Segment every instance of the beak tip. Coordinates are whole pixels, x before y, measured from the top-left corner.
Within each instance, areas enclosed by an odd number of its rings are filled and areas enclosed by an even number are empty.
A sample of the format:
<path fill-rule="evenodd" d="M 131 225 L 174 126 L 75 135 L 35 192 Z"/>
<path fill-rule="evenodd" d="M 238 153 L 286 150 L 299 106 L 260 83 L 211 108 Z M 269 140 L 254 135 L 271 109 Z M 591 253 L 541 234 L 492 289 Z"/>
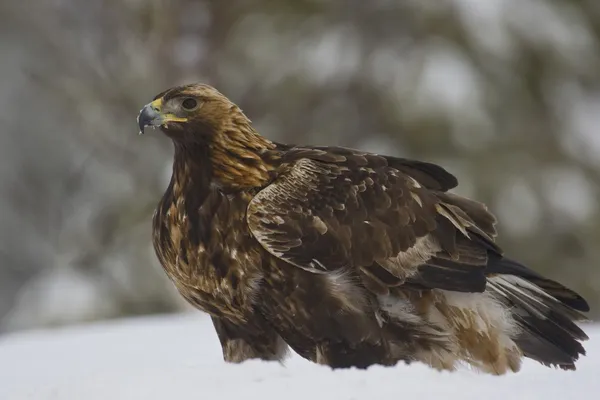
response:
<path fill-rule="evenodd" d="M 150 104 L 148 104 L 141 109 L 139 115 L 138 113 L 137 122 L 139 129 L 139 135 L 144 134 L 145 127 L 149 126 L 153 126 L 160 122 L 161 115 L 156 111 L 158 110 L 154 110 Z"/>
<path fill-rule="evenodd" d="M 138 135 L 142 135 L 144 132 L 144 126 L 143 128 L 140 124 L 140 115 L 142 111 L 141 109 L 140 112 L 137 117 L 136 119 L 139 130 Z"/>

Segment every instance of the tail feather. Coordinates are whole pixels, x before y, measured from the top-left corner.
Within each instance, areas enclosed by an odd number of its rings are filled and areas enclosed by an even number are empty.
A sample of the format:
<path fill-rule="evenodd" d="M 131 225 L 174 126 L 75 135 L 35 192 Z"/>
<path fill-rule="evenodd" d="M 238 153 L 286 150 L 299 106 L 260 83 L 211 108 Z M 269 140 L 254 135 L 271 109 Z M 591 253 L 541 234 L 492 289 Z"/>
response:
<path fill-rule="evenodd" d="M 576 369 L 574 364 L 580 355 L 584 355 L 585 351 L 579 342 L 569 339 L 555 337 L 556 332 L 555 328 L 542 320 L 528 317 L 515 317 L 517 323 L 526 331 L 514 340 L 525 356 L 547 366 L 557 366 L 562 369 L 571 370 Z M 546 339 L 552 337 L 554 339 Z"/>
<path fill-rule="evenodd" d="M 496 293 L 496 297 L 510 307 L 513 317 L 518 324 L 521 330 L 513 339 L 527 357 L 549 366 L 557 366 L 563 369 L 575 369 L 575 363 L 581 355 L 585 355 L 585 350 L 580 342 L 588 339 L 587 335 L 573 322 L 587 319 L 584 315 L 560 301 L 539 287 L 521 277 L 513 275 L 497 275 L 488 278 L 488 287 Z"/>
<path fill-rule="evenodd" d="M 546 278 L 534 271 L 513 260 L 497 255 L 491 255 L 489 264 L 486 272 L 490 274 L 504 274 L 513 275 L 521 277 L 542 289 L 548 294 L 568 307 L 579 311 L 586 312 L 590 311 L 590 307 L 584 298 L 577 293 L 567 288 L 562 284 Z"/>

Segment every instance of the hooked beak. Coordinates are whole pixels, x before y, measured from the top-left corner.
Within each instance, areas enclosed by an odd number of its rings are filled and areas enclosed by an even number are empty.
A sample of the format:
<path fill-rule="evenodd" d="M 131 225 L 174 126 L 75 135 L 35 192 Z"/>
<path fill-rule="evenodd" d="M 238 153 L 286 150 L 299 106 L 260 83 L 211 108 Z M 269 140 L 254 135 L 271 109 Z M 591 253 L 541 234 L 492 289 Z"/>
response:
<path fill-rule="evenodd" d="M 140 128 L 140 135 L 144 134 L 144 128 L 148 126 L 158 126 L 162 125 L 165 121 L 160 111 L 162 104 L 161 100 L 157 99 L 152 102 L 147 104 L 141 109 L 139 114 L 137 118 L 138 125 Z"/>

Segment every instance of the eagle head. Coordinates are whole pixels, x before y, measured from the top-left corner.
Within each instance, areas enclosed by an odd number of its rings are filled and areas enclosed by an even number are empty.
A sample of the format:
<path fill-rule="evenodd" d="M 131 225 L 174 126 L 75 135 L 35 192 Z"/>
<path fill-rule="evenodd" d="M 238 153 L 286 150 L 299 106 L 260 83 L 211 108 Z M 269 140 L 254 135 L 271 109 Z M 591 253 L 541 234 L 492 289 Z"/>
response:
<path fill-rule="evenodd" d="M 188 149 L 185 155 L 190 157 L 190 149 L 195 149 L 195 154 L 208 154 L 216 183 L 222 186 L 244 187 L 261 186 L 270 179 L 271 162 L 277 157 L 276 145 L 257 133 L 252 126 L 251 121 L 247 118 L 239 107 L 210 85 L 194 83 L 169 89 L 157 95 L 154 100 L 143 107 L 138 116 L 138 123 L 141 135 L 146 127 L 157 127 L 175 142 L 177 149 Z M 199 160 L 197 155 L 192 157 Z"/>
<path fill-rule="evenodd" d="M 241 110 L 226 97 L 214 88 L 204 84 L 190 84 L 174 87 L 159 94 L 149 103 L 142 108 L 138 116 L 138 124 L 142 135 L 146 127 L 159 127 L 168 136 L 177 141 L 188 142 L 204 141 L 216 133 L 220 132 L 229 124 L 237 122 L 242 124 L 251 122 L 243 115 Z"/>

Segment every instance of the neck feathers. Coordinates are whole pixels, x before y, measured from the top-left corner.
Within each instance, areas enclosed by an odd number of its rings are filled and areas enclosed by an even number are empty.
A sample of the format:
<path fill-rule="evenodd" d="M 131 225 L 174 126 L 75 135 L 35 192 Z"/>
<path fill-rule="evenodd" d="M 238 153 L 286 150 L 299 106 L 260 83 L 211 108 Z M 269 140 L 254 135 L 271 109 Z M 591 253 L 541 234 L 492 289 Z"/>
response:
<path fill-rule="evenodd" d="M 224 121 L 213 135 L 210 145 L 210 156 L 215 182 L 220 186 L 235 189 L 240 189 L 265 186 L 271 179 L 274 168 L 273 161 L 273 154 L 276 146 L 271 142 L 257 133 L 251 125 L 250 120 L 235 106 L 228 121 Z"/>
<path fill-rule="evenodd" d="M 234 106 L 227 118 L 221 118 L 218 125 L 216 123 L 208 136 L 207 143 L 199 143 L 186 147 L 184 151 L 180 151 L 180 158 L 185 161 L 174 166 L 190 178 L 196 173 L 209 174 L 211 182 L 224 189 L 241 190 L 264 186 L 272 179 L 274 170 L 279 159 L 275 144 L 258 134 L 251 125 L 250 120 L 244 115 L 240 109 Z M 176 165 L 178 156 L 176 143 Z"/>
<path fill-rule="evenodd" d="M 196 144 L 182 144 L 174 141 L 175 147 L 175 151 L 171 183 L 173 194 L 176 197 L 183 195 L 185 196 L 188 191 L 188 186 L 192 185 L 196 188 L 194 191 L 200 189 L 210 186 L 211 176 L 211 166 L 208 161 L 208 149 L 204 146 Z M 200 193 L 195 193 L 195 195 L 200 195 Z"/>

